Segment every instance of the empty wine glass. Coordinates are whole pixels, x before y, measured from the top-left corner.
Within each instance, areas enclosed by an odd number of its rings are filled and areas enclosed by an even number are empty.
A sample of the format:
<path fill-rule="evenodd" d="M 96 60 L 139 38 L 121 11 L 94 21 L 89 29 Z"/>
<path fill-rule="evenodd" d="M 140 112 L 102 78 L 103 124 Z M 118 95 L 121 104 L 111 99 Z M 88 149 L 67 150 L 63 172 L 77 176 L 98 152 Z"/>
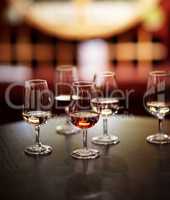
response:
<path fill-rule="evenodd" d="M 154 116 L 158 118 L 159 122 L 159 128 L 158 133 L 149 136 L 145 139 L 150 143 L 159 144 L 163 144 L 170 143 L 170 136 L 165 133 L 163 129 L 163 121 L 165 117 L 170 111 L 170 73 L 165 71 L 153 71 L 149 74 L 147 86 L 147 90 L 145 94 L 143 99 L 146 110 Z"/>
<path fill-rule="evenodd" d="M 99 151 L 95 149 L 89 148 L 88 149 L 87 142 L 87 129 L 92 127 L 98 122 L 99 118 L 99 113 L 93 110 L 92 106 L 91 105 L 91 100 L 96 93 L 95 90 L 94 84 L 93 82 L 79 81 L 73 83 L 73 88 L 72 101 L 69 108 L 69 113 L 70 119 L 73 125 L 83 130 L 83 148 L 74 150 L 72 154 L 72 157 L 79 159 L 93 159 L 98 157 L 99 155 Z"/>
<path fill-rule="evenodd" d="M 52 147 L 45 145 L 40 142 L 40 126 L 48 122 L 46 121 L 51 117 L 51 113 L 50 111 L 52 103 L 51 95 L 50 94 L 46 80 L 34 79 L 35 80 L 31 80 L 25 81 L 25 95 L 24 104 L 23 117 L 26 122 L 34 126 L 35 130 L 35 144 L 30 146 L 25 149 L 25 153 L 29 155 L 46 155 L 52 152 Z"/>
<path fill-rule="evenodd" d="M 92 103 L 93 107 L 96 112 L 100 113 L 103 118 L 103 135 L 101 136 L 93 137 L 92 139 L 92 143 L 100 145 L 106 145 L 115 144 L 119 143 L 119 139 L 118 136 L 108 134 L 108 116 L 110 116 L 117 113 L 119 108 L 119 99 L 117 95 L 117 84 L 116 80 L 115 73 L 110 71 L 107 71 L 96 74 L 94 77 L 94 80 L 96 85 L 97 93 L 97 98 L 96 96 L 93 100 L 92 98 Z"/>
<path fill-rule="evenodd" d="M 55 105 L 56 109 L 59 113 L 63 113 L 67 112 L 67 109 L 71 101 L 72 85 L 73 82 L 77 80 L 77 68 L 71 65 L 61 65 L 56 68 L 56 74 L 55 82 L 56 80 L 55 93 Z M 65 135 L 70 135 L 79 132 L 79 129 L 71 125 L 70 122 L 67 116 L 66 117 L 63 123 L 57 125 L 56 128 L 57 133 Z"/>

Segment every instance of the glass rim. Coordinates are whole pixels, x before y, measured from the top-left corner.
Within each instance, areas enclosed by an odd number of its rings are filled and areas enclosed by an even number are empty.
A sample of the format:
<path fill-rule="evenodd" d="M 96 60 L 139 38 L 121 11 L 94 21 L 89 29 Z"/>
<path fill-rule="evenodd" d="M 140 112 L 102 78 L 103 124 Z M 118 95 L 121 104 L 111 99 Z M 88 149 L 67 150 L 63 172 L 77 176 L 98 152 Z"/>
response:
<path fill-rule="evenodd" d="M 151 76 L 170 76 L 170 72 L 169 71 L 161 70 L 154 70 L 156 71 L 152 71 L 148 74 Z"/>
<path fill-rule="evenodd" d="M 82 80 L 78 81 L 74 81 L 72 85 L 74 86 L 72 87 L 88 87 L 93 86 L 96 84 L 92 81 L 85 81 Z"/>
<path fill-rule="evenodd" d="M 26 79 L 25 84 L 38 84 L 43 83 L 43 82 L 47 84 L 47 81 L 44 79 L 29 79 L 31 80 L 27 80 Z"/>

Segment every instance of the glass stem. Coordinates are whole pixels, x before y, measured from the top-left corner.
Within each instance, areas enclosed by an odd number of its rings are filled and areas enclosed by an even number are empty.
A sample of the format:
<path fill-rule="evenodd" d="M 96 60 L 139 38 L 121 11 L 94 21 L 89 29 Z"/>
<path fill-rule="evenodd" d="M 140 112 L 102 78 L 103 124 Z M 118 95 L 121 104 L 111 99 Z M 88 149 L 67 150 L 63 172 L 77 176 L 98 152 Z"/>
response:
<path fill-rule="evenodd" d="M 87 150 L 87 129 L 83 129 L 83 148 Z"/>
<path fill-rule="evenodd" d="M 107 137 L 108 135 L 108 122 L 107 118 L 104 118 L 103 121 L 103 135 Z"/>
<path fill-rule="evenodd" d="M 159 133 L 161 133 L 162 135 L 163 131 L 163 119 L 159 119 Z"/>
<path fill-rule="evenodd" d="M 40 139 L 40 126 L 35 126 L 35 136 L 36 134 L 35 143 L 36 145 L 41 146 Z"/>

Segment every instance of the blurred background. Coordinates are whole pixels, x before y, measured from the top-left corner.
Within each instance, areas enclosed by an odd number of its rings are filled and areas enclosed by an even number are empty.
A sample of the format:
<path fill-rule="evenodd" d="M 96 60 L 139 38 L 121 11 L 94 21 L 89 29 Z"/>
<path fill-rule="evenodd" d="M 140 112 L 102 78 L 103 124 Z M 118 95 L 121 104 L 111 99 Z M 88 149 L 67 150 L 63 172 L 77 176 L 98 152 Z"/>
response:
<path fill-rule="evenodd" d="M 70 0 L 1 0 L 0 9 L 0 103 L 1 123 L 21 119 L 21 110 L 10 109 L 5 100 L 5 94 L 6 90 L 11 83 L 23 83 L 25 80 L 35 78 L 42 78 L 47 80 L 50 88 L 54 87 L 55 68 L 60 65 L 75 65 L 79 71 L 81 78 L 90 80 L 95 72 L 106 69 L 110 69 L 115 70 L 119 86 L 123 91 L 130 90 L 135 90 L 130 96 L 130 104 L 129 108 L 125 109 L 125 113 L 144 115 L 146 114 L 142 103 L 142 97 L 146 87 L 147 77 L 150 70 L 157 69 L 164 69 L 169 70 L 170 58 L 170 0 Z M 11 101 L 21 105 L 23 92 L 22 87 L 16 85 L 11 92 Z"/>

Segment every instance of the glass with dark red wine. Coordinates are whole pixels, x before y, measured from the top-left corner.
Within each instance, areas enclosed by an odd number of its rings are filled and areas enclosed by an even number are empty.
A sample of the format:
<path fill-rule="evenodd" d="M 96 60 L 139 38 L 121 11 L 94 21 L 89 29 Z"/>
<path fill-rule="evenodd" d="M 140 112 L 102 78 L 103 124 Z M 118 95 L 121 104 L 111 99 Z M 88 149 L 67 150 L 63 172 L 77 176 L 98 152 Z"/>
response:
<path fill-rule="evenodd" d="M 98 157 L 100 152 L 96 149 L 88 148 L 87 143 L 87 129 L 92 127 L 98 122 L 99 118 L 99 113 L 93 110 L 91 103 L 91 100 L 95 97 L 96 93 L 94 83 L 92 82 L 82 81 L 78 81 L 73 83 L 73 88 L 72 101 L 69 107 L 68 113 L 70 118 L 71 123 L 75 126 L 83 130 L 83 148 L 74 150 L 72 153 L 72 157 L 74 158 L 81 159 L 94 159 Z"/>
<path fill-rule="evenodd" d="M 75 66 L 69 65 L 61 65 L 56 68 L 55 81 L 55 109 L 58 115 L 61 115 L 67 113 L 68 107 L 71 101 L 72 85 L 73 82 L 77 80 L 77 70 Z M 70 135 L 79 132 L 79 129 L 76 128 L 70 124 L 70 122 L 67 116 L 65 116 L 64 121 L 60 122 L 56 127 L 57 134 L 58 133 L 64 135 Z"/>

